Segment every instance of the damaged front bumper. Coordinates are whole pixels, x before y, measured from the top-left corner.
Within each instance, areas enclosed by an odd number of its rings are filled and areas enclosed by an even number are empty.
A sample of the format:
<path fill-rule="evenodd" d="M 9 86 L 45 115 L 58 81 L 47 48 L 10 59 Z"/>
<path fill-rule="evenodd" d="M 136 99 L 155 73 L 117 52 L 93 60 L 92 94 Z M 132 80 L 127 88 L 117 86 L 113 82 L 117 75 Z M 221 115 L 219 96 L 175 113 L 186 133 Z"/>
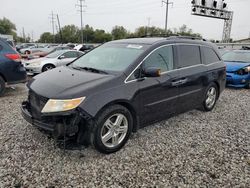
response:
<path fill-rule="evenodd" d="M 31 108 L 29 102 L 25 100 L 22 104 L 21 109 L 21 113 L 24 119 L 29 123 L 40 129 L 45 131 L 54 135 L 55 138 L 62 138 L 75 136 L 79 135 L 81 130 L 86 129 L 87 131 L 87 121 L 91 119 L 91 117 L 87 114 L 78 110 L 73 110 L 73 111 L 57 113 L 49 114 L 41 114 L 40 118 L 35 118 L 32 114 Z"/>
<path fill-rule="evenodd" d="M 21 113 L 24 119 L 29 123 L 33 125 L 46 131 L 52 132 L 51 133 L 55 131 L 55 126 L 56 128 L 55 124 L 54 124 L 43 122 L 40 120 L 33 119 L 35 118 L 31 115 L 29 103 L 27 101 L 23 101 L 25 102 L 22 102 L 21 111 L 23 113 Z"/>

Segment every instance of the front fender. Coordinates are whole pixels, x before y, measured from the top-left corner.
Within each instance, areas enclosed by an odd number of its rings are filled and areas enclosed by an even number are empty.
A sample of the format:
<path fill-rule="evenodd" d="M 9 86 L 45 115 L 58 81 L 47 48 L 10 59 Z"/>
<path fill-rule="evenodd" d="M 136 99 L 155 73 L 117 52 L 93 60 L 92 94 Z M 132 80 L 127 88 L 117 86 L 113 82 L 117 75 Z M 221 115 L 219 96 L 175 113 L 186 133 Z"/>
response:
<path fill-rule="evenodd" d="M 111 88 L 95 94 L 91 96 L 87 96 L 85 101 L 79 106 L 81 108 L 93 117 L 95 117 L 101 109 L 110 104 L 117 103 L 123 103 L 123 102 L 131 105 L 135 109 L 137 109 L 139 105 L 137 100 L 134 100 L 136 93 L 135 93 L 138 89 L 138 84 L 137 82 L 133 82 L 131 83 L 125 84 L 125 83 L 119 86 Z"/>

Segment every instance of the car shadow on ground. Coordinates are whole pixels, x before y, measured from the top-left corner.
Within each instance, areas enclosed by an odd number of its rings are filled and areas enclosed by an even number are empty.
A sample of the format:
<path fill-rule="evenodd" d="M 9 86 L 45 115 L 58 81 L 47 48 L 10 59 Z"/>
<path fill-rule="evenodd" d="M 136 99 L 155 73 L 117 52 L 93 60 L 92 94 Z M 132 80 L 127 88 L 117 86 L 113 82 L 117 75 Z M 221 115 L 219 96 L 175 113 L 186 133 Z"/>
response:
<path fill-rule="evenodd" d="M 235 90 L 242 90 L 240 91 L 244 90 L 247 90 L 247 88 L 240 88 L 234 87 L 226 86 L 226 89 L 237 91 Z"/>

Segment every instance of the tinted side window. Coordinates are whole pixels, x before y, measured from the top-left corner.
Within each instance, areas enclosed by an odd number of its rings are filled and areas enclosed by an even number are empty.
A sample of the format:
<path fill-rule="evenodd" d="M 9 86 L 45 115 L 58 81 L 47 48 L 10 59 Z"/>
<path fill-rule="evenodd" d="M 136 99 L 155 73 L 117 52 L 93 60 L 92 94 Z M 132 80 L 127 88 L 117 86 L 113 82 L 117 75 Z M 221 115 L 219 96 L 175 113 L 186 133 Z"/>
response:
<path fill-rule="evenodd" d="M 191 45 L 180 45 L 179 47 L 178 45 L 179 59 L 179 68 L 187 67 L 189 66 L 201 64 L 201 59 L 199 46 Z"/>
<path fill-rule="evenodd" d="M 202 47 L 203 52 L 204 56 L 204 62 L 206 65 L 212 63 L 220 61 L 219 57 L 217 55 L 213 49 L 206 47 Z"/>
<path fill-rule="evenodd" d="M 160 68 L 162 73 L 163 72 L 170 70 L 173 70 L 174 65 L 173 62 L 173 50 L 172 46 L 167 46 L 158 49 L 151 54 L 144 62 L 144 68 L 153 67 Z"/>
<path fill-rule="evenodd" d="M 76 52 L 78 58 L 79 57 L 84 54 L 81 54 L 83 53 L 78 52 Z"/>
<path fill-rule="evenodd" d="M 74 58 L 78 57 L 78 54 L 75 52 L 67 52 L 63 54 L 65 57 L 66 58 Z"/>

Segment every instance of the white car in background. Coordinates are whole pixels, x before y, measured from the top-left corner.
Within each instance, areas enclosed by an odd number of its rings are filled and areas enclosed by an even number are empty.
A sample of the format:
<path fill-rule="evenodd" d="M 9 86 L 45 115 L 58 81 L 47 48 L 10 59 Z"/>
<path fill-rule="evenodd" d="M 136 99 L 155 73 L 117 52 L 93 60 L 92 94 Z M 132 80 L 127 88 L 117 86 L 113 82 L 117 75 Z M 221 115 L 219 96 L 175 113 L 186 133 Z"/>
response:
<path fill-rule="evenodd" d="M 28 74 L 37 74 L 55 68 L 55 67 L 67 65 L 69 63 L 73 61 L 77 58 L 83 55 L 84 53 L 74 50 L 59 50 L 61 51 L 56 51 L 46 56 L 45 57 L 27 61 L 23 63 L 26 70 Z"/>

